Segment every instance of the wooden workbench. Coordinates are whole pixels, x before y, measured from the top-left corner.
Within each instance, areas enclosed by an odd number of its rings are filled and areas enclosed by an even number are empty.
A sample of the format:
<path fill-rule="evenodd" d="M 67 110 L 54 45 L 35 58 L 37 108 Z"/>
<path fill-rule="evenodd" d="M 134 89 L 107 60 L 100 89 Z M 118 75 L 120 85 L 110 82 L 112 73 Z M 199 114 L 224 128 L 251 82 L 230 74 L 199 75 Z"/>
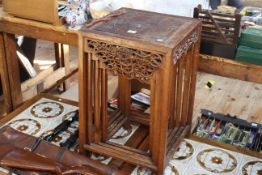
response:
<path fill-rule="evenodd" d="M 8 113 L 22 104 L 23 100 L 22 93 L 23 90 L 30 90 L 31 86 L 36 84 L 42 82 L 44 77 L 55 71 L 54 68 L 49 69 L 35 77 L 22 84 L 21 86 L 19 73 L 18 62 L 16 51 L 17 43 L 16 45 L 15 35 L 20 35 L 29 37 L 37 39 L 47 40 L 52 42 L 76 46 L 78 45 L 78 32 L 76 31 L 66 29 L 65 26 L 54 26 L 47 24 L 24 19 L 17 18 L 8 16 L 4 13 L 2 8 L 0 8 L 0 72 L 3 89 L 4 105 L 4 111 Z M 62 68 L 57 70 L 64 74 L 69 71 L 66 65 Z M 65 65 L 66 64 L 69 64 L 69 61 L 65 61 Z"/>

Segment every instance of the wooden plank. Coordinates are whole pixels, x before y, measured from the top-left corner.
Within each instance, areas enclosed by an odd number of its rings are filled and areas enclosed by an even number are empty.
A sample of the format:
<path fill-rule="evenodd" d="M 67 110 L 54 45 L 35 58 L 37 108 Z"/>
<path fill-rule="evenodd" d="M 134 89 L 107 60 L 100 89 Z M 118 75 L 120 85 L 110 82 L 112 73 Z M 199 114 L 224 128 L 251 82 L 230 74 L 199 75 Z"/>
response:
<path fill-rule="evenodd" d="M 209 35 L 213 36 L 212 35 L 215 37 L 219 37 L 220 35 L 218 32 L 214 31 L 208 31 L 204 30 L 206 31 L 203 30 L 202 32 L 202 36 L 204 34 L 208 36 Z M 231 41 L 233 37 L 234 39 L 234 33 L 232 34 L 224 34 L 228 41 L 229 40 L 231 39 Z"/>
<path fill-rule="evenodd" d="M 193 64 L 192 58 L 194 58 L 193 53 L 193 48 L 191 48 L 188 53 L 184 59 L 185 69 L 184 82 L 183 97 L 182 112 L 181 117 L 182 115 L 182 126 L 184 127 L 188 121 L 189 101 L 190 89 L 190 87 L 189 89 L 191 77 L 191 72 L 192 62 Z"/>
<path fill-rule="evenodd" d="M 101 78 L 99 68 L 99 62 L 98 60 L 94 60 L 93 62 L 94 70 L 94 116 L 95 130 L 94 135 L 95 133 L 95 143 L 99 143 L 101 140 L 101 119 L 100 110 L 101 112 L 100 103 L 101 97 L 100 88 Z"/>
<path fill-rule="evenodd" d="M 129 117 L 129 120 L 132 121 L 145 125 L 149 125 L 150 123 L 150 115 L 145 113 L 140 112 L 131 110 L 131 113 Z"/>
<path fill-rule="evenodd" d="M 38 86 L 34 86 L 30 87 L 27 91 L 24 91 L 22 95 L 23 95 L 23 101 L 26 101 L 32 98 L 37 95 L 39 91 Z"/>
<path fill-rule="evenodd" d="M 24 82 L 27 84 L 24 84 L 22 83 L 23 88 L 26 88 L 22 91 L 23 101 L 24 101 L 33 97 L 37 94 L 42 93 L 40 92 L 45 92 L 45 90 L 48 90 L 53 87 L 53 86 L 57 84 L 55 83 L 62 79 L 65 75 L 65 69 L 63 68 L 58 68 L 54 73 L 49 75 L 45 78 L 41 80 L 39 78 L 39 82 L 41 85 L 41 89 L 39 89 L 39 84 L 31 84 L 33 81 L 27 80 L 30 82 Z M 37 93 L 33 93 L 36 90 Z M 31 90 L 32 92 L 31 94 L 30 92 Z M 30 87 L 30 84 L 32 85 Z M 28 84 L 29 86 L 27 86 Z"/>
<path fill-rule="evenodd" d="M 53 73 L 54 73 L 54 66 L 52 66 L 47 69 L 42 71 L 35 77 L 28 80 L 27 80 L 21 84 L 21 88 L 22 92 L 29 90 L 31 87 L 37 85 L 35 84 L 39 84 L 43 82 L 43 80 Z"/>
<path fill-rule="evenodd" d="M 26 20 L 9 17 L 5 17 L 4 19 L 0 17 L 0 31 L 20 35 L 26 36 L 39 39 L 51 41 L 58 43 L 68 44 L 74 46 L 78 46 L 78 32 L 76 31 L 71 31 L 66 29 L 62 27 L 56 27 L 48 24 L 44 24 L 39 22 L 33 22 L 29 20 Z"/>
<path fill-rule="evenodd" d="M 253 122 L 261 123 L 262 101 L 262 84 L 255 83 L 243 81 L 236 79 L 228 78 L 202 72 L 198 72 L 198 80 L 197 85 L 195 102 L 194 109 L 194 122 L 201 115 L 200 112 L 201 109 L 207 109 L 218 113 L 234 115 L 241 119 Z M 204 87 L 206 83 L 211 80 L 215 81 L 215 83 L 211 89 L 207 89 Z"/>
<path fill-rule="evenodd" d="M 170 129 L 168 135 L 169 133 L 168 137 L 167 152 L 172 148 L 174 143 L 176 140 L 176 135 L 180 135 L 182 132 L 184 128 L 182 127 L 178 128 L 176 128 Z"/>
<path fill-rule="evenodd" d="M 109 138 L 113 137 L 114 134 L 126 123 L 127 119 L 128 118 L 124 117 L 124 115 L 120 115 L 122 116 L 118 116 L 120 117 L 118 118 L 109 126 L 108 127 L 108 133 L 107 137 Z"/>
<path fill-rule="evenodd" d="M 220 35 L 224 41 L 225 43 L 229 44 L 229 41 L 228 43 L 227 39 L 221 29 L 218 23 L 217 22 L 210 13 L 211 12 L 207 11 L 207 16 L 209 17 L 216 27 L 216 28 L 220 34 Z"/>
<path fill-rule="evenodd" d="M 125 174 L 131 174 L 134 169 L 136 166 L 125 163 L 123 167 L 120 169 L 123 170 L 125 172 L 127 173 Z M 149 138 L 150 137 L 146 137 L 143 141 L 139 146 L 138 149 L 146 151 L 148 150 Z"/>
<path fill-rule="evenodd" d="M 63 55 L 62 64 L 61 66 L 65 68 L 65 73 L 66 75 L 70 73 L 71 71 L 70 60 L 69 45 L 67 44 L 63 44 L 62 47 L 63 53 L 62 51 Z M 70 85 L 70 81 L 68 80 L 66 80 L 63 84 L 65 92 L 68 88 L 69 90 Z"/>
<path fill-rule="evenodd" d="M 18 60 L 16 52 L 17 42 L 16 44 L 15 36 L 11 34 L 4 33 L 4 39 L 6 55 L 6 60 L 10 85 L 10 89 L 13 107 L 13 109 L 14 109 L 20 106 L 22 103 L 23 102 L 21 88 L 20 80 L 20 76 Z"/>
<path fill-rule="evenodd" d="M 204 72 L 222 76 L 226 77 L 235 78 L 241 80 L 253 82 L 258 83 L 262 83 L 262 66 L 244 63 L 219 57 L 206 55 L 201 55 L 200 57 L 199 70 Z"/>
<path fill-rule="evenodd" d="M 56 69 L 60 68 L 64 66 L 64 55 L 63 44 L 58 43 L 54 43 L 55 54 L 55 58 L 56 62 L 55 67 Z M 60 84 L 58 87 L 58 89 L 60 92 L 64 92 L 66 87 L 65 88 L 65 83 L 62 83 L 64 84 Z"/>
<path fill-rule="evenodd" d="M 213 15 L 224 17 L 232 18 L 232 14 L 228 14 L 220 13 L 212 12 Z M 203 10 L 199 13 L 207 14 L 209 11 L 210 10 Z"/>
<path fill-rule="evenodd" d="M 216 30 L 215 26 L 213 25 L 203 25 L 202 28 L 204 30 Z M 234 28 L 221 28 L 222 31 L 229 33 L 233 33 L 234 34 L 235 33 Z"/>
<path fill-rule="evenodd" d="M 199 55 L 200 39 L 199 39 L 196 44 L 194 44 L 192 49 L 193 51 L 192 65 L 191 80 L 190 85 L 189 106 L 187 120 L 187 125 L 192 126 L 193 112 L 195 100 L 195 96 L 197 77 L 197 73 L 199 62 Z M 199 31 L 200 33 L 200 30 Z"/>
<path fill-rule="evenodd" d="M 167 154 L 167 158 L 170 159 L 171 159 L 171 158 L 177 150 L 177 149 L 182 141 L 188 134 L 190 130 L 190 126 L 186 126 L 185 128 L 180 128 L 178 132 L 175 134 L 174 135 L 170 141 L 171 142 L 169 146 L 170 146 L 168 151 Z"/>
<path fill-rule="evenodd" d="M 148 129 L 143 126 L 140 126 L 134 133 L 126 143 L 125 146 L 131 147 L 132 148 L 136 148 L 141 151 L 145 151 L 144 152 L 147 150 L 142 150 L 138 148 L 141 144 L 147 137 L 148 133 Z M 117 159 L 113 160 L 109 163 L 109 166 L 117 167 L 118 168 L 122 166 L 122 165 L 126 163 L 120 160 L 115 160 Z M 147 146 L 148 148 L 148 145 Z"/>
<path fill-rule="evenodd" d="M 64 76 L 66 75 L 65 72 L 65 68 L 61 68 L 57 69 L 54 73 L 54 74 L 49 75 L 46 79 L 43 80 L 43 89 L 48 89 L 50 87 L 56 82 Z"/>
<path fill-rule="evenodd" d="M 79 99 L 79 149 L 81 153 L 85 152 L 83 145 L 87 143 L 91 143 L 92 133 L 92 122 L 89 121 L 91 120 L 92 121 L 92 111 L 88 111 L 89 109 L 88 104 L 90 107 L 90 102 L 88 102 L 89 98 L 87 98 L 87 94 L 90 93 L 91 89 L 89 87 L 88 80 L 90 79 L 90 75 L 88 74 L 91 70 L 90 69 L 91 65 L 90 67 L 91 58 L 87 56 L 90 54 L 88 54 L 83 52 L 83 41 L 81 37 L 80 36 L 79 43 L 78 53 L 79 59 L 78 57 L 79 67 L 79 97 L 83 97 Z M 87 115 L 91 113 L 91 116 Z M 91 109 L 92 109 L 92 103 L 91 105 Z"/>
<path fill-rule="evenodd" d="M 65 82 L 67 80 L 72 76 L 78 72 L 78 68 L 75 69 L 71 71 L 73 72 L 69 72 L 71 73 L 65 75 L 60 79 L 54 82 L 54 84 L 50 87 L 47 88 L 49 89 L 45 89 L 44 92 L 48 92 L 55 88 L 56 87 L 57 87 L 61 84 Z"/>
<path fill-rule="evenodd" d="M 64 67 L 65 69 L 65 73 L 66 75 L 70 73 L 71 69 L 70 63 L 69 46 L 70 45 L 64 44 L 56 43 L 54 44 L 55 50 L 56 68 Z M 65 80 L 59 87 L 63 93 L 65 91 L 70 88 L 70 82 L 69 80 Z"/>
<path fill-rule="evenodd" d="M 228 17 L 221 17 L 214 15 L 213 16 L 213 12 L 212 15 L 215 21 L 219 21 L 226 22 L 230 24 L 234 23 L 236 19 L 235 20 L 235 16 L 231 16 L 230 18 Z M 204 20 L 210 20 L 210 18 L 206 15 L 201 15 L 198 17 Z"/>
<path fill-rule="evenodd" d="M 170 112 L 169 125 L 172 130 L 175 126 L 176 107 L 177 103 L 176 105 L 177 102 L 176 98 L 177 94 L 177 79 L 178 75 L 177 70 L 177 64 L 175 65 L 173 65 L 172 74 L 172 79 L 171 88 L 172 90 L 170 96 L 171 94 L 170 103 Z"/>
<path fill-rule="evenodd" d="M 223 28 L 228 28 L 226 27 L 230 28 L 234 28 L 235 26 L 235 24 L 232 24 L 224 22 L 217 22 L 218 25 Z M 210 21 L 203 21 L 201 22 L 205 25 L 214 25 L 214 23 Z"/>
<path fill-rule="evenodd" d="M 11 111 L 12 109 L 12 102 L 10 88 L 8 72 L 7 68 L 6 57 L 4 45 L 4 38 L 3 33 L 0 33 L 0 76 L 2 87 L 4 102 L 5 103 L 1 104 L 2 106 L 1 111 L 2 114 L 7 112 L 7 113 Z"/>
<path fill-rule="evenodd" d="M 130 95 L 131 97 L 131 80 L 129 80 L 122 75 L 119 75 L 118 78 L 118 99 L 119 109 L 122 110 L 122 111 L 126 118 L 127 117 L 128 117 L 130 112 L 131 100 Z"/>
<path fill-rule="evenodd" d="M 243 17 L 239 14 L 236 14 L 235 27 L 235 35 L 234 42 L 237 43 L 238 43 L 240 34 L 241 24 L 241 17 Z"/>
<path fill-rule="evenodd" d="M 107 130 L 108 122 L 107 109 L 108 87 L 108 77 L 107 70 L 105 68 L 101 68 L 101 100 L 101 104 L 105 104 L 106 105 L 101 105 L 101 113 L 102 121 L 101 119 L 102 124 L 101 129 L 102 127 L 102 140 L 104 143 L 107 139 Z"/>
<path fill-rule="evenodd" d="M 176 112 L 175 123 L 175 127 L 179 127 L 181 123 L 181 119 L 182 103 L 182 98 L 183 82 L 183 60 L 181 57 L 180 61 L 179 59 L 177 63 L 178 65 L 178 72 L 177 89 L 177 93 L 176 93 L 177 95 L 175 101 L 176 99 Z"/>
<path fill-rule="evenodd" d="M 153 106 L 152 104 L 150 109 L 158 107 L 156 108 L 158 109 L 154 111 L 154 117 L 155 118 L 151 119 L 151 124 L 156 127 L 154 127 L 155 132 L 151 141 L 155 143 L 154 147 L 150 150 L 152 154 L 152 159 L 158 166 L 157 174 L 163 174 L 164 170 L 165 167 L 167 163 L 166 154 L 167 137 L 168 133 L 168 124 L 170 108 L 169 101 L 170 103 L 170 92 L 171 82 L 170 82 L 172 75 L 173 63 L 173 59 L 167 59 L 169 58 L 173 58 L 173 52 L 170 52 L 166 54 L 166 59 L 169 60 L 165 62 L 165 69 L 163 69 L 159 71 L 157 77 L 156 75 L 156 80 L 157 84 L 151 84 L 158 87 L 155 87 L 155 97 L 156 99 L 160 99 L 160 101 L 155 101 Z M 161 81 L 161 86 L 157 83 L 160 83 Z"/>
<path fill-rule="evenodd" d="M 119 148 L 122 149 L 136 153 L 144 155 L 148 155 L 146 156 L 150 155 L 144 151 L 131 147 L 130 146 L 122 145 L 108 141 L 107 144 L 113 147 Z"/>
<path fill-rule="evenodd" d="M 122 160 L 128 163 L 134 164 L 135 161 L 136 163 L 136 164 L 143 167 L 147 167 L 153 170 L 157 170 L 157 168 L 149 157 L 147 156 L 132 152 L 133 151 L 128 151 L 124 149 L 118 148 L 115 147 L 107 144 L 103 144 L 102 143 L 98 144 L 84 145 L 84 147 L 88 150 L 107 156 L 112 156 L 112 157 L 117 159 Z M 126 156 L 123 156 L 124 155 Z"/>

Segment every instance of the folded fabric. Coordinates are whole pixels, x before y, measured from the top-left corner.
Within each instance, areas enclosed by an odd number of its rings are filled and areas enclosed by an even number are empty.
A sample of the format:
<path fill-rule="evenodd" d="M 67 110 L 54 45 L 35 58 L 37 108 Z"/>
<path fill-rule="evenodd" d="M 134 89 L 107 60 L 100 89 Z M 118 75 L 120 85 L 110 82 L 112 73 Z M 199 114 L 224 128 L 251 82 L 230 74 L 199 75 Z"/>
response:
<path fill-rule="evenodd" d="M 66 14 L 65 17 L 66 23 L 72 26 L 82 25 L 87 22 L 88 22 L 89 6 L 89 0 L 68 0 L 69 5 L 69 9 Z"/>

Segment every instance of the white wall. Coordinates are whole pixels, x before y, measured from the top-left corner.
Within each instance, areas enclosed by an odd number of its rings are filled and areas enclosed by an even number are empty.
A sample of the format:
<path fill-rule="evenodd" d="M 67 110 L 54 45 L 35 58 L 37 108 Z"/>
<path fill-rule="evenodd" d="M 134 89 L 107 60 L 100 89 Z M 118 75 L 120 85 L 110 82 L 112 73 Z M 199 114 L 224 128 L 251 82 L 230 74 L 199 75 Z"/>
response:
<path fill-rule="evenodd" d="M 209 4 L 209 0 L 130 0 L 134 6 L 134 8 L 143 9 L 157 12 L 171 14 L 183 16 L 187 16 L 189 17 L 193 15 L 193 9 L 199 4 L 200 4 L 204 7 L 202 8 L 208 8 Z"/>
<path fill-rule="evenodd" d="M 90 4 L 92 12 L 95 12 L 92 10 L 97 9 L 95 10 L 99 11 L 103 9 L 107 11 L 110 11 L 115 10 L 121 7 L 128 7 L 133 8 L 158 12 L 163 13 L 172 14 L 181 16 L 185 16 L 192 17 L 193 15 L 193 9 L 199 4 L 201 4 L 204 9 L 207 9 L 209 6 L 209 0 L 98 0 L 95 2 Z"/>

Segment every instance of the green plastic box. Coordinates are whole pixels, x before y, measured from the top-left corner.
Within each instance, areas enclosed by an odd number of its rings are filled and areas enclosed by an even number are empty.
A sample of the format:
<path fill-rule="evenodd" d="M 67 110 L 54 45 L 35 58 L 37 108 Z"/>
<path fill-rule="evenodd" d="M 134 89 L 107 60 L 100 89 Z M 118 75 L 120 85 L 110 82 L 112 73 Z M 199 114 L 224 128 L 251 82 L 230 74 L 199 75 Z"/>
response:
<path fill-rule="evenodd" d="M 241 37 L 239 45 L 242 46 L 244 46 L 258 49 L 262 49 L 262 28 L 259 28 L 251 27 L 247 29 L 241 33 Z"/>
<path fill-rule="evenodd" d="M 257 49 L 244 46 L 239 46 L 237 50 L 236 59 L 236 60 L 244 62 L 258 65 L 262 65 L 262 49 Z"/>

